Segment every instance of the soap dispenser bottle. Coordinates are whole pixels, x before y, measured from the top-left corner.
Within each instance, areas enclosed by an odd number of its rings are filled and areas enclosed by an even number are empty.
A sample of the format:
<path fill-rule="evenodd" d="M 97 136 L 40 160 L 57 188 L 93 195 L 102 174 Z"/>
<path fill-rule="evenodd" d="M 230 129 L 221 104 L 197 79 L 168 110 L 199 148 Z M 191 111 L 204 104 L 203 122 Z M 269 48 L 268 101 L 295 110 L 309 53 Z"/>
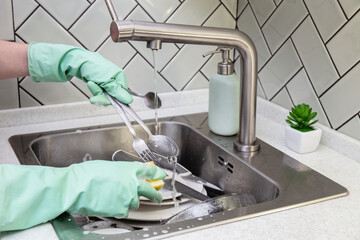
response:
<path fill-rule="evenodd" d="M 216 51 L 210 52 L 204 55 L 205 56 L 212 53 L 222 53 L 222 62 L 218 63 L 218 69 L 217 74 L 215 74 L 210 77 L 209 90 L 209 104 L 208 121 L 210 130 L 216 134 L 226 136 L 235 135 L 239 130 L 240 87 L 240 78 L 234 74 L 234 64 L 229 60 L 230 48 L 218 48 Z"/>

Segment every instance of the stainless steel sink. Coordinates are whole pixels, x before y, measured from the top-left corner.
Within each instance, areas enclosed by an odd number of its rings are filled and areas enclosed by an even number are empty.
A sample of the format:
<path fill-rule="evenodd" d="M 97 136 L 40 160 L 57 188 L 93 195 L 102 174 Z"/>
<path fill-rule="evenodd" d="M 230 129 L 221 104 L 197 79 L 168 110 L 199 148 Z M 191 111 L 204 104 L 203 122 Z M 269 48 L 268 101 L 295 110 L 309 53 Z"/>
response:
<path fill-rule="evenodd" d="M 210 132 L 207 123 L 207 113 L 186 116 L 164 119 L 160 123 L 160 133 L 172 137 L 179 146 L 181 153 L 177 161 L 194 174 L 222 188 L 227 193 L 235 192 L 251 194 L 256 198 L 257 204 L 207 216 L 197 219 L 192 219 L 170 224 L 163 224 L 159 222 L 152 222 L 150 229 L 135 228 L 136 230 L 129 233 L 106 235 L 91 233 L 84 235 L 83 229 L 74 223 L 80 221 L 68 221 L 74 217 L 66 213 L 53 221 L 53 225 L 60 239 L 101 239 L 106 236 L 106 239 L 155 239 L 164 238 L 184 232 L 214 226 L 274 212 L 301 206 L 347 195 L 348 190 L 317 172 L 259 140 L 260 146 L 260 151 L 253 153 L 240 153 L 233 149 L 233 143 L 236 137 L 221 137 Z M 109 160 L 116 150 L 120 149 L 136 154 L 132 148 L 132 137 L 126 126 L 98 126 L 86 129 L 70 129 L 66 131 L 40 133 L 12 136 L 9 140 L 21 164 L 32 165 L 39 165 L 62 167 L 85 160 L 94 159 Z M 145 132 L 139 126 L 135 126 L 139 136 L 143 138 L 147 137 Z M 153 130 L 154 126 L 150 122 L 149 127 Z"/>

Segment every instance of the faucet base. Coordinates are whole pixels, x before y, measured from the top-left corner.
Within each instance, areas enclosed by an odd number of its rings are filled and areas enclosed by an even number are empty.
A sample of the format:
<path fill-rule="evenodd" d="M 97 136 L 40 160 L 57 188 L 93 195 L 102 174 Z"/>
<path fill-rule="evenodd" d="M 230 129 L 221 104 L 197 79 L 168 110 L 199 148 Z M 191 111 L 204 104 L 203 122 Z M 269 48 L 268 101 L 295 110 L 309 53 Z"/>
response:
<path fill-rule="evenodd" d="M 254 152 L 259 150 L 260 148 L 260 146 L 257 140 L 252 144 L 253 145 L 238 143 L 240 142 L 233 142 L 235 143 L 233 145 L 235 149 L 241 152 Z"/>

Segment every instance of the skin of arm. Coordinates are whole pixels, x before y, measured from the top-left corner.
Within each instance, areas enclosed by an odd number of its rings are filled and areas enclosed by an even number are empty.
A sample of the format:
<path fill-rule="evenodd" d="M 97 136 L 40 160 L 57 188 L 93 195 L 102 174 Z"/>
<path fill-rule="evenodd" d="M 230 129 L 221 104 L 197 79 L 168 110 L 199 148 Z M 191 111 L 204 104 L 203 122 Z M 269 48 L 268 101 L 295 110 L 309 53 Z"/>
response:
<path fill-rule="evenodd" d="M 0 79 L 7 79 L 16 77 L 20 77 L 29 76 L 27 51 L 28 49 L 28 44 L 10 42 L 6 41 L 0 40 Z"/>

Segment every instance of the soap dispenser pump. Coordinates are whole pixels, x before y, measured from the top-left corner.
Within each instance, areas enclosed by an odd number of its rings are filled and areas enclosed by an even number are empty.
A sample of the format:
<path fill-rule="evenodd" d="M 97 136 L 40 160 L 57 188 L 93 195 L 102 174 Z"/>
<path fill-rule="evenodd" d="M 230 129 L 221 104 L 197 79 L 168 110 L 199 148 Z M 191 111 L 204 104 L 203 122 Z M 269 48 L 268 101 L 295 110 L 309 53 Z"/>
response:
<path fill-rule="evenodd" d="M 204 54 L 204 56 L 215 53 L 222 53 L 222 62 L 218 63 L 217 75 L 216 73 L 210 77 L 209 90 L 209 104 L 208 121 L 210 130 L 216 134 L 226 136 L 235 135 L 239 130 L 239 119 L 240 97 L 240 78 L 234 74 L 234 66 L 229 57 L 231 48 L 218 48 L 217 50 Z"/>

